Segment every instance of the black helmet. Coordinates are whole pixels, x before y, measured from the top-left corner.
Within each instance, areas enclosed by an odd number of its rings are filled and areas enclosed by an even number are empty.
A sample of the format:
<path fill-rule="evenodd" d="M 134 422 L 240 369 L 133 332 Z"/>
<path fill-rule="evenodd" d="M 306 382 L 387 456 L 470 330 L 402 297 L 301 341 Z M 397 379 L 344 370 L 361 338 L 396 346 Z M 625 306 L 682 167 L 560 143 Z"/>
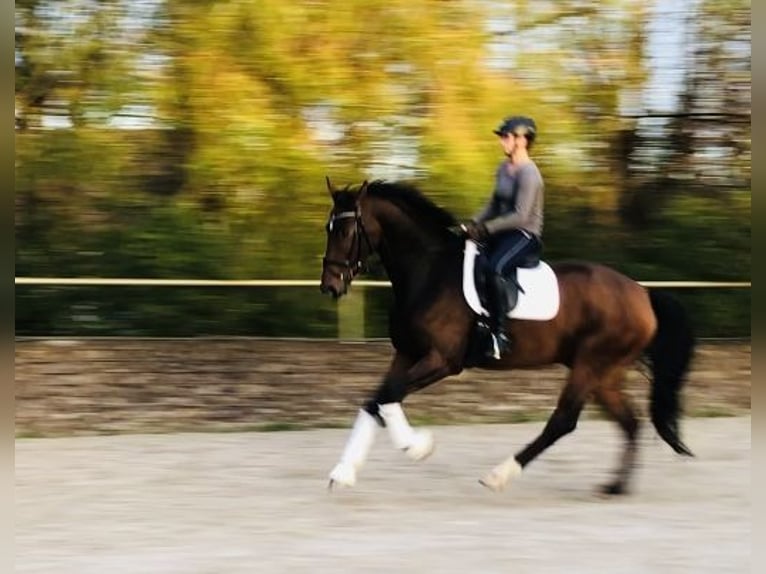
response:
<path fill-rule="evenodd" d="M 494 132 L 497 136 L 503 136 L 510 133 L 514 133 L 516 135 L 525 135 L 530 142 L 534 140 L 537 130 L 536 125 L 533 119 L 525 116 L 513 116 L 505 119 L 502 122 Z"/>

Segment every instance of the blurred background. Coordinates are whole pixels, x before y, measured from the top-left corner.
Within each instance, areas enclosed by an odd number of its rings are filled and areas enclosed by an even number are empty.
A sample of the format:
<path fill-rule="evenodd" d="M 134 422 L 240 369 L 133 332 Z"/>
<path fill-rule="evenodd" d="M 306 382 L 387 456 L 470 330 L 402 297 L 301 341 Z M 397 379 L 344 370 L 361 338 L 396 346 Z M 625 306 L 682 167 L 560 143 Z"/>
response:
<path fill-rule="evenodd" d="M 533 154 L 546 180 L 545 259 L 577 258 L 606 263 L 641 281 L 749 281 L 751 214 L 751 51 L 750 2 L 735 0 L 496 1 L 492 0 L 318 0 L 299 2 L 279 0 L 19 0 L 15 3 L 16 277 L 53 277 L 241 279 L 307 279 L 319 281 L 329 203 L 324 175 L 340 185 L 375 178 L 414 180 L 427 195 L 462 219 L 471 216 L 490 195 L 495 166 L 502 158 L 492 129 L 508 114 L 527 114 L 537 119 L 539 137 Z M 16 336 L 218 336 L 337 337 L 344 312 L 359 313 L 360 337 L 385 337 L 389 289 L 357 287 L 353 299 L 336 303 L 319 295 L 317 287 L 175 287 L 16 285 Z M 704 337 L 750 337 L 750 289 L 679 289 Z M 386 279 L 377 268 L 367 278 Z"/>

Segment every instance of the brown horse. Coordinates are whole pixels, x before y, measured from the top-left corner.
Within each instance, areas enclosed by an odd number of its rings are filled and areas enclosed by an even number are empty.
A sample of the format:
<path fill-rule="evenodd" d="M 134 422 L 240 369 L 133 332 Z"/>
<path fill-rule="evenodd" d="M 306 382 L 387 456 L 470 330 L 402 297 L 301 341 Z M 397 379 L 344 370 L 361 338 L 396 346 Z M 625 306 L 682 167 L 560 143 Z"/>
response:
<path fill-rule="evenodd" d="M 469 367 L 511 369 L 563 364 L 571 369 L 557 404 L 539 437 L 485 475 L 479 482 L 497 491 L 558 439 L 574 430 L 586 401 L 591 397 L 621 426 L 627 442 L 614 480 L 601 488 L 605 494 L 626 493 L 636 456 L 639 421 L 621 386 L 627 370 L 638 359 L 647 358 L 652 370 L 651 419 L 658 433 L 678 454 L 692 455 L 678 434 L 679 392 L 693 352 L 694 340 L 685 312 L 675 299 L 657 291 L 650 291 L 609 267 L 585 262 L 552 264 L 559 285 L 560 307 L 552 320 L 508 320 L 507 329 L 513 342 L 511 351 L 498 361 L 473 352 L 478 317 L 465 301 L 462 288 L 462 262 L 464 241 L 454 233 L 456 220 L 410 185 L 377 181 L 354 188 L 335 189 L 327 178 L 327 185 L 334 202 L 327 225 L 327 244 L 321 279 L 321 290 L 338 298 L 344 294 L 371 254 L 377 251 L 391 282 L 394 295 L 389 331 L 395 353 L 390 368 L 368 402 L 361 407 L 340 461 L 330 474 L 330 484 L 353 485 L 379 427 L 386 427 L 394 444 L 416 461 L 429 455 L 434 447 L 430 432 L 412 429 L 400 405 L 409 394 Z"/>

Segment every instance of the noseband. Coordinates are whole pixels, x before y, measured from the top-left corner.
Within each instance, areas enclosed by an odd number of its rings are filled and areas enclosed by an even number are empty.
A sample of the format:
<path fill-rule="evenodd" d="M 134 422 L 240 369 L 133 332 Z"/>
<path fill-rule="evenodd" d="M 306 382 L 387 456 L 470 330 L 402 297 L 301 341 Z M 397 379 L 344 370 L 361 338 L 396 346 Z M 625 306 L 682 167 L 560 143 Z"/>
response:
<path fill-rule="evenodd" d="M 364 268 L 365 264 L 362 260 L 362 241 L 365 241 L 368 251 L 368 255 L 374 251 L 362 219 L 361 211 L 358 206 L 356 211 L 346 211 L 332 214 L 327 224 L 327 230 L 332 231 L 336 221 L 340 220 L 353 218 L 355 226 L 355 237 L 345 260 L 337 260 L 324 257 L 323 262 L 325 266 L 329 265 L 341 267 L 349 272 L 348 277 L 341 271 L 340 276 L 343 281 L 350 281 Z M 355 256 L 352 260 L 352 253 L 356 252 Z"/>

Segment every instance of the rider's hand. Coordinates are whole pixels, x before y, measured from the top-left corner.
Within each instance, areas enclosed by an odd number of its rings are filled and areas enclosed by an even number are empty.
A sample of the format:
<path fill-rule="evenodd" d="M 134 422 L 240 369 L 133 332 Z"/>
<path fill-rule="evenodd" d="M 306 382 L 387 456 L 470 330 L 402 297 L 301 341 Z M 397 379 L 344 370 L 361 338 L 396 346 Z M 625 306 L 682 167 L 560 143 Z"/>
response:
<path fill-rule="evenodd" d="M 488 239 L 489 233 L 484 223 L 478 223 L 474 221 L 468 221 L 461 223 L 460 227 L 466 237 L 467 237 L 474 241 L 481 243 Z"/>

